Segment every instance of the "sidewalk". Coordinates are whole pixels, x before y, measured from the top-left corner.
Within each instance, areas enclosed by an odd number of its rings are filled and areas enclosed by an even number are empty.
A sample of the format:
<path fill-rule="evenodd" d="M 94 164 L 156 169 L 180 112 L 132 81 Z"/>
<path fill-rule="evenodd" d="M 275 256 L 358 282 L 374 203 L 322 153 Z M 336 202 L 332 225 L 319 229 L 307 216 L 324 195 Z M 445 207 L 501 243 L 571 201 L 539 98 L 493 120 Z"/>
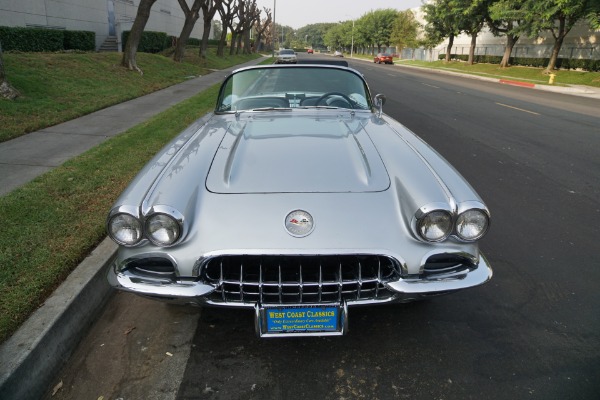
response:
<path fill-rule="evenodd" d="M 103 109 L 76 119 L 47 128 L 4 142 L 0 143 L 0 196 L 4 195 L 70 159 L 96 146 L 109 138 L 117 135 L 182 101 L 222 81 L 228 73 L 238 68 L 259 63 L 261 59 L 252 61 L 183 82 L 144 96 Z"/>
<path fill-rule="evenodd" d="M 34 399 L 42 397 L 51 384 L 55 374 L 59 371 L 90 327 L 112 293 L 106 279 L 106 272 L 118 246 L 109 239 L 105 239 L 68 277 L 34 314 L 5 342 L 0 347 L 0 399 Z M 205 75 L 61 124 L 28 134 L 0 144 L 0 196 L 7 193 L 108 139 L 119 134 L 182 101 L 222 81 L 231 71 L 246 66 L 258 64 L 263 59 L 259 59 Z"/>

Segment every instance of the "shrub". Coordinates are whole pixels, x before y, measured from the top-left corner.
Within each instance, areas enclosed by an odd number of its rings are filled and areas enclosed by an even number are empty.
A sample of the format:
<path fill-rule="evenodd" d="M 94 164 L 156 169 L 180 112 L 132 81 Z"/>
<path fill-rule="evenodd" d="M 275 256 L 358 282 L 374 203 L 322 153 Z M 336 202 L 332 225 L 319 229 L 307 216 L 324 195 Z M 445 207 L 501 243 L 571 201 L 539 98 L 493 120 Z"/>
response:
<path fill-rule="evenodd" d="M 156 53 L 160 52 L 171 46 L 171 39 L 165 32 L 144 31 L 137 49 L 139 52 Z M 125 47 L 130 31 L 124 31 L 122 35 L 122 42 Z"/>
<path fill-rule="evenodd" d="M 556 64 L 556 69 L 580 69 L 592 72 L 600 71 L 600 60 L 586 59 L 574 59 L 558 58 Z M 515 66 L 523 66 L 543 68 L 549 64 L 549 58 L 511 57 L 509 60 L 509 64 Z M 502 56 L 476 55 L 474 61 L 477 63 L 500 64 Z M 451 54 L 451 60 L 468 61 L 468 55 L 459 55 Z M 445 54 L 439 54 L 437 58 L 441 60 L 445 59 Z"/>
<path fill-rule="evenodd" d="M 90 31 L 70 31 L 68 30 L 63 32 L 64 34 L 64 50 L 71 50 L 94 51 L 95 49 L 95 33 Z"/>
<path fill-rule="evenodd" d="M 50 52 L 64 50 L 76 50 L 91 51 L 95 50 L 95 33 L 90 31 L 75 31 L 34 28 L 12 27 L 0 27 L 0 40 L 4 51 L 39 52 Z"/>
<path fill-rule="evenodd" d="M 9 27 L 0 27 L 0 39 L 4 51 L 40 52 L 49 52 L 62 50 L 64 45 L 64 31 L 60 30 L 56 30 L 33 28 Z"/>

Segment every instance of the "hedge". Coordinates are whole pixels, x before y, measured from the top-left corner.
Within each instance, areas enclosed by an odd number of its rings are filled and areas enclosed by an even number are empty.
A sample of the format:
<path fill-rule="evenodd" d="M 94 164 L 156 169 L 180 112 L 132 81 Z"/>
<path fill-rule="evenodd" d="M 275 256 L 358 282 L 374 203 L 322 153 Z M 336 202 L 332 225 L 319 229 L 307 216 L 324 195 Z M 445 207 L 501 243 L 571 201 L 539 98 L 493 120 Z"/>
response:
<path fill-rule="evenodd" d="M 581 69 L 593 72 L 600 71 L 600 60 L 586 59 L 576 59 L 558 58 L 556 64 L 556 69 Z M 549 64 L 549 58 L 538 58 L 516 57 L 511 57 L 509 60 L 509 64 L 514 66 L 545 67 Z M 474 62 L 479 63 L 500 64 L 503 56 L 479 55 L 475 55 Z M 455 60 L 468 61 L 468 55 L 460 54 L 451 54 L 451 59 Z M 438 59 L 445 59 L 445 54 L 440 54 Z"/>
<path fill-rule="evenodd" d="M 95 42 L 95 33 L 91 31 L 72 31 L 68 30 L 63 32 L 64 34 L 64 50 L 72 50 L 95 51 L 96 47 Z"/>
<path fill-rule="evenodd" d="M 76 31 L 15 27 L 0 27 L 0 40 L 4 51 L 41 52 L 49 52 L 65 50 L 76 50 L 91 51 L 95 50 L 95 33 L 90 31 Z"/>
<path fill-rule="evenodd" d="M 189 38 L 186 43 L 186 45 L 195 46 L 200 46 L 201 44 L 201 39 L 191 38 Z M 218 46 L 220 40 L 216 39 L 209 39 L 208 42 L 208 46 L 212 46 L 214 47 Z"/>
<path fill-rule="evenodd" d="M 148 31 L 144 31 L 137 49 L 140 52 L 153 53 L 157 53 L 162 51 L 167 48 L 171 47 L 172 43 L 172 38 L 163 32 Z M 122 34 L 122 42 L 125 47 L 127 41 L 130 31 L 124 31 Z"/>

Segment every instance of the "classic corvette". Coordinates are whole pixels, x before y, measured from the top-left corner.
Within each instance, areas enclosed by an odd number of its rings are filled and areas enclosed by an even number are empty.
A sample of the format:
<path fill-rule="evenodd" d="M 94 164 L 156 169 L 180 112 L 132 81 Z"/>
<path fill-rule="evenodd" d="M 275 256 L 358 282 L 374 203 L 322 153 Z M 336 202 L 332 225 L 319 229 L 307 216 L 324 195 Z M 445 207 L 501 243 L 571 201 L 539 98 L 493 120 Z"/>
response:
<path fill-rule="evenodd" d="M 361 73 L 345 66 L 315 65 L 273 65 L 243 68 L 233 72 L 222 84 L 214 112 L 199 119 L 164 148 L 140 172 L 109 212 L 106 225 L 110 236 L 120 247 L 107 277 L 115 288 L 178 304 L 254 308 L 256 331 L 261 337 L 340 335 L 348 330 L 348 307 L 418 300 L 484 284 L 493 274 L 477 243 L 486 233 L 490 223 L 489 211 L 481 199 L 452 166 L 407 128 L 383 113 L 384 95 L 372 97 Z"/>

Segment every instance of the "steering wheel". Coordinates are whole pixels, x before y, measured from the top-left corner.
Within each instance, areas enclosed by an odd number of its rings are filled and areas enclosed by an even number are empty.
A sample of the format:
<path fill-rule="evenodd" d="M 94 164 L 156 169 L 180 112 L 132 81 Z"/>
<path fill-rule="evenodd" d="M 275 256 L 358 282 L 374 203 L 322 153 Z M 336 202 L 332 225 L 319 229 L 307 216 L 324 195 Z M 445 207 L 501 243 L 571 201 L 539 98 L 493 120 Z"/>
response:
<path fill-rule="evenodd" d="M 340 102 L 343 100 L 344 103 L 347 103 L 347 107 L 346 105 L 341 106 L 344 108 L 353 108 L 353 101 L 346 95 L 340 92 L 328 92 L 319 97 L 315 104 L 317 106 L 321 105 L 324 101 L 327 105 L 332 106 L 336 101 Z M 331 99 L 331 102 L 326 102 L 330 98 L 338 96 L 342 99 Z"/>

